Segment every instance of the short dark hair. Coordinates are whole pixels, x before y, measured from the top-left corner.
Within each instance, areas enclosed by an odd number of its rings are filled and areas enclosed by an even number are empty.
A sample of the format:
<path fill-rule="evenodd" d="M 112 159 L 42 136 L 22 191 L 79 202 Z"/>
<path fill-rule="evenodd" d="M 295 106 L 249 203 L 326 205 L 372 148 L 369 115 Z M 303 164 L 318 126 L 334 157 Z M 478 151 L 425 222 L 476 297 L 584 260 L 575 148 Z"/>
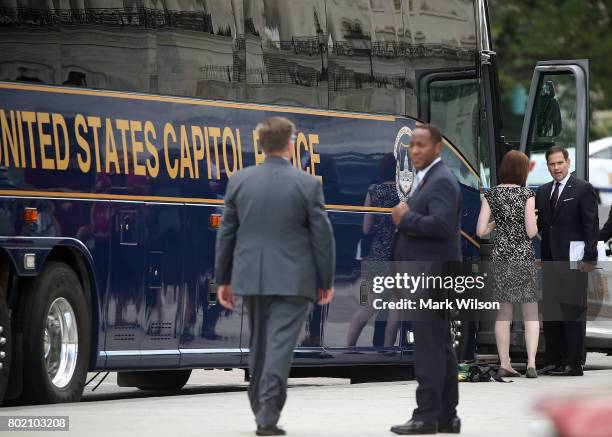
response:
<path fill-rule="evenodd" d="M 396 176 L 396 170 L 397 162 L 395 157 L 393 153 L 386 153 L 383 157 L 379 165 L 378 176 L 379 174 L 379 182 L 383 182 L 394 181 Z"/>
<path fill-rule="evenodd" d="M 284 149 L 295 131 L 295 126 L 291 121 L 286 118 L 277 116 L 268 118 L 256 126 L 262 146 L 265 153 L 275 152 Z"/>
<path fill-rule="evenodd" d="M 499 174 L 501 183 L 514 184 L 521 185 L 521 186 L 525 185 L 529 171 L 529 159 L 526 154 L 516 150 L 510 150 L 503 158 L 500 167 Z"/>
<path fill-rule="evenodd" d="M 566 162 L 569 158 L 569 152 L 565 148 L 561 146 L 556 145 L 551 147 L 546 151 L 545 156 L 546 161 L 548 164 L 548 160 L 549 156 L 555 153 L 562 153 Z"/>
<path fill-rule="evenodd" d="M 434 144 L 441 143 L 442 141 L 442 133 L 440 129 L 436 126 L 432 124 L 417 124 L 416 129 L 423 129 L 428 130 L 432 139 L 434 142 Z"/>

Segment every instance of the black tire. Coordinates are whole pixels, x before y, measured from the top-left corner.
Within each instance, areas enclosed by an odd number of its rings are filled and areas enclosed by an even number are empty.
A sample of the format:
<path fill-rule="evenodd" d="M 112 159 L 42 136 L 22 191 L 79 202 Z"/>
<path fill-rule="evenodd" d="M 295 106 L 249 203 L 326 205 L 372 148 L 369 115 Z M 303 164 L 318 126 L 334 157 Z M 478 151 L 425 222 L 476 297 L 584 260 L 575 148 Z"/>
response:
<path fill-rule="evenodd" d="M 8 384 L 9 375 L 10 371 L 12 354 L 12 340 L 10 320 L 8 306 L 2 289 L 0 287 L 0 362 L 1 366 L 0 371 L 0 405 L 2 405 Z"/>
<path fill-rule="evenodd" d="M 185 369 L 181 370 L 144 371 L 126 372 L 118 372 L 117 382 L 120 387 L 136 387 L 141 390 L 169 390 L 174 391 L 179 390 L 185 386 L 191 374 L 191 369 Z"/>
<path fill-rule="evenodd" d="M 74 402 L 79 401 L 82 395 L 89 365 L 91 322 L 91 312 L 81 285 L 74 271 L 66 264 L 59 262 L 48 262 L 29 287 L 24 300 L 23 329 L 23 354 L 24 358 L 23 381 L 23 398 L 26 403 L 31 404 Z M 44 346 L 44 336 L 47 318 L 51 304 L 59 298 L 63 298 L 71 307 L 75 317 L 78 336 L 78 349 L 76 355 L 76 364 L 67 383 L 60 387 L 53 383 L 46 366 Z"/>

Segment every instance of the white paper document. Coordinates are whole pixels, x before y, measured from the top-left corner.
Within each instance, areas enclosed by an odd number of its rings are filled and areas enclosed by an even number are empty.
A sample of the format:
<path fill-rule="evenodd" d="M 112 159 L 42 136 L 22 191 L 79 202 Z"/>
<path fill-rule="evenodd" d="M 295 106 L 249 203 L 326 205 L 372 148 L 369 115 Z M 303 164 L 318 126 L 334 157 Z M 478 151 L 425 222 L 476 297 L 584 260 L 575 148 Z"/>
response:
<path fill-rule="evenodd" d="M 584 253 L 584 249 L 585 245 L 584 241 L 571 241 L 570 244 L 569 252 L 570 268 L 574 269 L 578 269 L 578 263 L 583 259 Z M 602 241 L 598 241 L 597 246 L 597 261 L 607 261 L 605 246 L 605 243 Z"/>

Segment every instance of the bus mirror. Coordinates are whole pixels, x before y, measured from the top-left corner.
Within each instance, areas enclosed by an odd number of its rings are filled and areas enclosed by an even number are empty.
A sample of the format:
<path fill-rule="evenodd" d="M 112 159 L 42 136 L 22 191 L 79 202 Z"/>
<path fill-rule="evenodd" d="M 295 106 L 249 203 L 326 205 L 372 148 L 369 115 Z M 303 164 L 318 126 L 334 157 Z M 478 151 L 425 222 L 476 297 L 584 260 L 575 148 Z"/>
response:
<path fill-rule="evenodd" d="M 559 136 L 562 130 L 562 120 L 560 106 L 556 96 L 556 91 L 554 82 L 551 80 L 546 80 L 543 83 L 540 93 L 540 108 L 536 116 L 537 117 L 536 128 L 537 137 L 543 138 L 544 137 L 553 138 Z"/>

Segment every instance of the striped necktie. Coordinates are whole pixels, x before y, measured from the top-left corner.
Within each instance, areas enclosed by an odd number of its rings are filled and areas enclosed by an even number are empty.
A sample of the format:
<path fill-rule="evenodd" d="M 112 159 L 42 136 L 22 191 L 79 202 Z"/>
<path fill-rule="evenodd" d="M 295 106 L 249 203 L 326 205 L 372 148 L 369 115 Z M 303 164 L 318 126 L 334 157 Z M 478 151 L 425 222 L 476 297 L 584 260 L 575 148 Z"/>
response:
<path fill-rule="evenodd" d="M 550 210 L 554 212 L 555 208 L 558 201 L 559 193 L 559 188 L 561 184 L 560 182 L 555 182 L 555 187 L 550 199 Z"/>

